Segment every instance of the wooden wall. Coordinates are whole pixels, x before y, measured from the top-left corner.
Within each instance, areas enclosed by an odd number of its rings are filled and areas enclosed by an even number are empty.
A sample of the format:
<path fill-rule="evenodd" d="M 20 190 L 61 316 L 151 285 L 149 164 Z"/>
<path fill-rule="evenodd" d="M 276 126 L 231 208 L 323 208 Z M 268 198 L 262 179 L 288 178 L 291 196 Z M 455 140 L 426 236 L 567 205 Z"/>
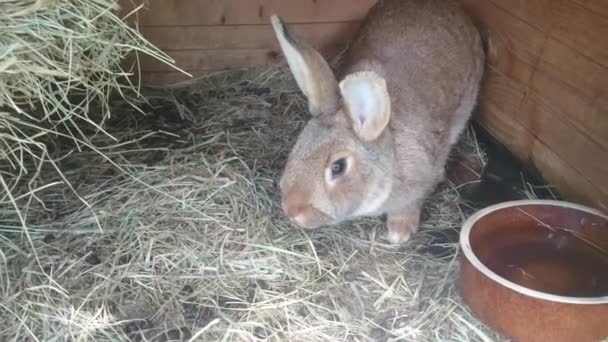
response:
<path fill-rule="evenodd" d="M 479 122 L 522 159 L 535 165 L 547 180 L 554 184 L 567 199 L 587 204 L 608 211 L 608 2 L 587 0 L 462 0 L 479 25 L 486 42 L 489 60 L 480 101 Z"/>
<path fill-rule="evenodd" d="M 462 0 L 482 31 L 488 52 L 488 64 L 480 101 L 479 122 L 524 161 L 531 162 L 568 199 L 608 210 L 608 2 L 587 0 Z M 361 19 L 376 0 L 148 0 L 148 10 L 140 13 L 140 29 L 148 39 L 174 57 L 179 67 L 195 75 L 218 69 L 274 63 L 280 59 L 280 52 L 269 24 L 269 14 L 278 13 L 327 56 L 335 54 L 354 33 Z M 162 84 L 187 78 L 166 66 L 146 59 L 143 65 L 144 82 Z"/>
<path fill-rule="evenodd" d="M 328 58 L 335 56 L 345 45 L 348 39 L 354 34 L 362 19 L 376 0 L 147 0 L 145 9 L 139 12 L 139 28 L 146 38 L 173 57 L 180 68 L 196 76 L 215 70 L 275 63 L 280 60 L 280 49 L 270 25 L 270 15 L 277 13 L 305 39 L 318 49 Z M 190 79 L 172 68 L 147 57 L 142 63 L 142 74 L 144 82 L 151 84 L 162 84 Z M 133 1 L 138 5 L 142 1 L 122 0 L 123 13 L 133 9 Z"/>

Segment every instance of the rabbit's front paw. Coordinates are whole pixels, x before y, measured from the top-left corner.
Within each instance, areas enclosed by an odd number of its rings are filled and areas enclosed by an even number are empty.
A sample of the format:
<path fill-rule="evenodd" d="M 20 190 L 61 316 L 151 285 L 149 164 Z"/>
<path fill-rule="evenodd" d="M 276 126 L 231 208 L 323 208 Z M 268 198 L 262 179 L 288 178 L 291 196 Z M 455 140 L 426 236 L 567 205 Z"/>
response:
<path fill-rule="evenodd" d="M 419 219 L 419 209 L 413 210 L 406 210 L 402 213 L 398 214 L 388 215 L 387 226 L 388 230 L 386 238 L 390 243 L 398 245 L 407 242 L 418 229 Z"/>

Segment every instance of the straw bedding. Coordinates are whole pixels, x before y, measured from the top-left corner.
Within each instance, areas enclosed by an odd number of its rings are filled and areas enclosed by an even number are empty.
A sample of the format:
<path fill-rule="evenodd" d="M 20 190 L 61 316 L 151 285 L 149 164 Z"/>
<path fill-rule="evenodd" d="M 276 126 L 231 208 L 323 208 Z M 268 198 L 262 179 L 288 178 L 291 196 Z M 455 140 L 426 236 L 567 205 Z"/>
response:
<path fill-rule="evenodd" d="M 485 160 L 471 130 L 465 134 L 455 153 L 465 173 L 442 185 L 427 203 L 420 233 L 402 247 L 392 247 L 379 238 L 385 229 L 381 219 L 364 219 L 314 231 L 303 231 L 291 225 L 280 211 L 277 181 L 291 145 L 307 118 L 305 102 L 285 66 L 267 69 L 219 73 L 185 88 L 147 93 L 148 103 L 142 105 L 144 117 L 124 101 L 115 101 L 111 107 L 112 119 L 107 123 L 108 131 L 117 141 L 107 142 L 105 134 L 94 137 L 104 150 L 75 152 L 59 147 L 53 153 L 65 177 L 41 169 L 41 183 L 69 181 L 75 191 L 67 187 L 46 187 L 18 202 L 28 229 L 25 234 L 13 206 L 1 206 L 0 263 L 0 341 L 165 341 L 169 340 L 240 341 L 494 341 L 499 339 L 470 315 L 457 294 L 457 231 L 462 221 L 472 210 L 460 196 L 470 182 L 476 182 Z"/>
<path fill-rule="evenodd" d="M 0 341 L 494 341 L 500 339 L 472 317 L 460 300 L 456 288 L 459 225 L 474 209 L 463 197 L 479 179 L 486 158 L 470 129 L 454 152 L 448 179 L 426 203 L 421 231 L 404 247 L 389 246 L 380 237 L 385 229 L 381 218 L 368 218 L 314 231 L 303 231 L 293 226 L 280 211 L 277 182 L 291 145 L 308 117 L 305 102 L 285 66 L 220 73 L 179 88 L 147 91 L 143 99 L 136 84 L 128 83 L 122 60 L 136 50 L 168 63 L 172 61 L 114 15 L 116 0 L 28 0 L 0 0 Z"/>
<path fill-rule="evenodd" d="M 77 150 L 102 148 L 98 136 L 105 135 L 104 143 L 116 142 L 104 129 L 104 124 L 111 116 L 109 105 L 113 98 L 138 99 L 138 86 L 125 77 L 136 67 L 137 63 L 124 63 L 125 57 L 143 54 L 151 56 L 163 63 L 170 64 L 172 59 L 145 40 L 137 31 L 128 26 L 122 18 L 117 16 L 118 0 L 0 0 L 0 203 L 4 204 L 22 196 L 30 196 L 37 187 L 50 185 L 39 182 L 38 177 L 42 167 L 48 165 L 56 166 L 54 172 L 62 173 L 52 155 L 58 144 L 68 145 Z M 136 15 L 136 9 L 128 17 Z"/>

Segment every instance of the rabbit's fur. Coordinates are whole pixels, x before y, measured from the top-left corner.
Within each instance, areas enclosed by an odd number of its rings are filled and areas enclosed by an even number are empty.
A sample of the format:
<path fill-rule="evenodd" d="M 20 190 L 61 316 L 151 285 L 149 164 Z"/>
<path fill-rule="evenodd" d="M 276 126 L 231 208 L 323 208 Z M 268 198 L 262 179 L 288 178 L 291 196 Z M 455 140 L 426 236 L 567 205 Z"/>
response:
<path fill-rule="evenodd" d="M 485 58 L 478 31 L 455 0 L 380 0 L 370 11 L 346 55 L 345 64 L 337 78 L 321 55 L 292 33 L 277 16 L 272 16 L 273 27 L 293 75 L 308 101 L 312 117 L 300 134 L 290 154 L 280 184 L 284 211 L 299 226 L 311 228 L 338 223 L 355 217 L 387 214 L 388 240 L 393 243 L 405 242 L 418 230 L 421 207 L 425 199 L 443 179 L 445 163 L 451 148 L 465 127 L 475 105 Z"/>

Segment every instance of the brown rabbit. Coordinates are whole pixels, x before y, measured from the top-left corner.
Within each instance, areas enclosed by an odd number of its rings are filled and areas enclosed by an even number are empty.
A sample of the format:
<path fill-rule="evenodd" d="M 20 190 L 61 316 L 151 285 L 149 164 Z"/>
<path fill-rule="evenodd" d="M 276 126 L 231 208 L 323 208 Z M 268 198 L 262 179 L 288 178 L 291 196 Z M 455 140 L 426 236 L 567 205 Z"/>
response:
<path fill-rule="evenodd" d="M 280 184 L 284 212 L 299 226 L 309 228 L 338 223 L 355 217 L 387 214 L 388 240 L 396 244 L 407 241 L 418 229 L 421 207 L 425 199 L 443 178 L 445 163 L 451 148 L 465 127 L 475 106 L 485 58 L 479 34 L 456 0 L 380 0 L 369 13 L 346 55 L 345 66 L 337 79 L 321 55 L 287 29 L 280 18 L 275 15 L 270 20 L 294 78 L 307 99 L 312 117 L 300 134 L 287 162 Z"/>

